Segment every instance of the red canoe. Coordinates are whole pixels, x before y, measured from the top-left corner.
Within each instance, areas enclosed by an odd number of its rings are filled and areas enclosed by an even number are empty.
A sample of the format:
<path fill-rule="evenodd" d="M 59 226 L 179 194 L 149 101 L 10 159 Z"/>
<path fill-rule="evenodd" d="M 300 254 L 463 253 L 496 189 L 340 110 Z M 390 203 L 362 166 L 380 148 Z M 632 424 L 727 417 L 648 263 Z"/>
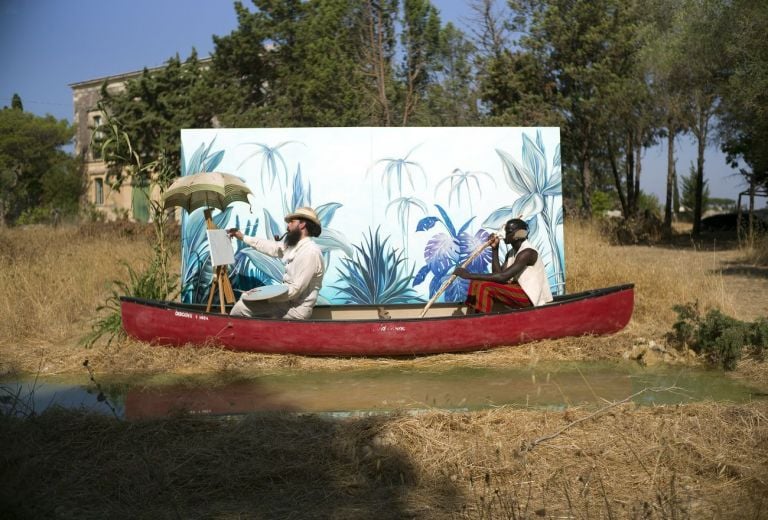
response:
<path fill-rule="evenodd" d="M 539 340 L 573 336 L 609 334 L 621 330 L 631 318 L 634 302 L 634 285 L 628 284 L 556 297 L 552 303 L 538 307 L 482 314 L 464 315 L 465 307 L 455 304 L 435 304 L 424 318 L 418 318 L 425 305 L 369 306 L 317 306 L 311 320 L 295 321 L 275 319 L 239 318 L 204 311 L 204 306 L 121 297 L 122 326 L 130 337 L 160 345 L 218 345 L 237 351 L 325 356 L 396 356 L 481 350 Z"/>

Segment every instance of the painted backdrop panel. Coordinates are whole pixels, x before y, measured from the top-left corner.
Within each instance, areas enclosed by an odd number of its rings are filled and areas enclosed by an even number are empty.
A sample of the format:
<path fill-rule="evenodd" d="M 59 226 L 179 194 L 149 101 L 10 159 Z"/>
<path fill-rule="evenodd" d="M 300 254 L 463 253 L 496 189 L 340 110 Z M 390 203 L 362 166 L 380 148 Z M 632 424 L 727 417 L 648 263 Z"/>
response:
<path fill-rule="evenodd" d="M 251 204 L 235 203 L 222 212 L 214 211 L 214 220 L 219 228 L 239 227 L 247 234 L 270 238 L 285 231 L 284 215 L 301 206 L 312 206 L 319 214 L 323 227 L 322 235 L 315 239 L 323 251 L 327 268 L 320 303 L 349 304 L 388 304 L 426 302 L 461 263 L 508 219 L 522 215 L 530 227 L 532 241 L 542 254 L 553 293 L 561 294 L 565 288 L 559 128 L 453 127 L 450 128 L 322 128 L 202 129 L 182 130 L 182 175 L 218 171 L 240 176 L 254 192 Z M 206 301 L 212 273 L 202 208 L 182 218 L 182 299 L 186 302 Z M 282 263 L 235 242 L 235 264 L 228 270 L 236 293 L 258 286 L 281 283 Z M 457 279 L 439 300 L 462 301 L 466 293 L 467 281 Z M 470 271 L 490 271 L 490 249 L 471 263 Z"/>

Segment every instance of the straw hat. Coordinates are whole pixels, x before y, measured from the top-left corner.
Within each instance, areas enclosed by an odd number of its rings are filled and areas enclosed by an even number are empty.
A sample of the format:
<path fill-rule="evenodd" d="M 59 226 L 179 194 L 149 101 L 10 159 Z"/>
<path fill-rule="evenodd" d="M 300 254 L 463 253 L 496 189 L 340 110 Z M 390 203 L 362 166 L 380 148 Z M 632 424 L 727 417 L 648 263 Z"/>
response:
<path fill-rule="evenodd" d="M 307 220 L 312 222 L 321 227 L 320 221 L 316 213 L 312 208 L 308 207 L 300 207 L 295 210 L 284 217 L 286 223 L 298 218 Z"/>

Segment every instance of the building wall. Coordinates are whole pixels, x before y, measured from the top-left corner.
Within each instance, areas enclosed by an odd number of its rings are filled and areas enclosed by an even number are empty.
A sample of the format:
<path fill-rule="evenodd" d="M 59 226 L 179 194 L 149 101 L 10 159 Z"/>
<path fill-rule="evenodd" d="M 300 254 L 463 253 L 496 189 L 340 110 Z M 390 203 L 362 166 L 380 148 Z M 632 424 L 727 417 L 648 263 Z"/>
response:
<path fill-rule="evenodd" d="M 106 175 L 106 163 L 101 159 L 98 147 L 90 146 L 95 127 L 104 122 L 104 114 L 97 108 L 101 97 L 102 84 L 107 83 L 107 88 L 110 93 L 118 93 L 124 90 L 126 81 L 139 76 L 142 72 L 138 71 L 115 76 L 103 77 L 72 84 L 74 111 L 74 122 L 76 127 L 75 142 L 75 153 L 84 158 L 87 187 L 83 203 L 103 214 L 106 219 L 111 220 L 122 218 L 135 219 L 133 204 L 133 190 L 130 181 L 123 184 L 119 191 L 110 188 Z"/>

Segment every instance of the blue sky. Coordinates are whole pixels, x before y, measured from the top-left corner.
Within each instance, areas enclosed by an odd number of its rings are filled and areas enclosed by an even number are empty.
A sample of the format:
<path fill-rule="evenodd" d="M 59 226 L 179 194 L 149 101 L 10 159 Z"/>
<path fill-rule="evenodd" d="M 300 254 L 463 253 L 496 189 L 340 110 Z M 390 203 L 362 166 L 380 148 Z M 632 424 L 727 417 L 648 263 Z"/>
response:
<path fill-rule="evenodd" d="M 69 84 L 96 78 L 158 66 L 177 53 L 185 59 L 194 47 L 202 58 L 213 51 L 212 35 L 226 35 L 236 28 L 233 0 L 0 0 L 0 106 L 10 105 L 12 94 L 17 93 L 21 96 L 25 110 L 41 115 L 50 114 L 60 119 L 73 120 L 72 96 Z M 735 199 L 744 186 L 742 179 L 727 166 L 716 145 L 707 148 L 705 174 L 709 182 L 711 196 Z M 666 146 L 660 145 L 645 152 L 641 188 L 664 200 L 666 171 Z M 471 17 L 470 0 L 431 0 L 439 10 L 444 21 L 450 21 L 469 33 L 466 22 Z M 687 135 L 678 139 L 677 172 L 687 175 L 690 165 L 695 159 L 695 145 Z M 249 1 L 244 0 L 245 6 L 253 6 Z"/>

